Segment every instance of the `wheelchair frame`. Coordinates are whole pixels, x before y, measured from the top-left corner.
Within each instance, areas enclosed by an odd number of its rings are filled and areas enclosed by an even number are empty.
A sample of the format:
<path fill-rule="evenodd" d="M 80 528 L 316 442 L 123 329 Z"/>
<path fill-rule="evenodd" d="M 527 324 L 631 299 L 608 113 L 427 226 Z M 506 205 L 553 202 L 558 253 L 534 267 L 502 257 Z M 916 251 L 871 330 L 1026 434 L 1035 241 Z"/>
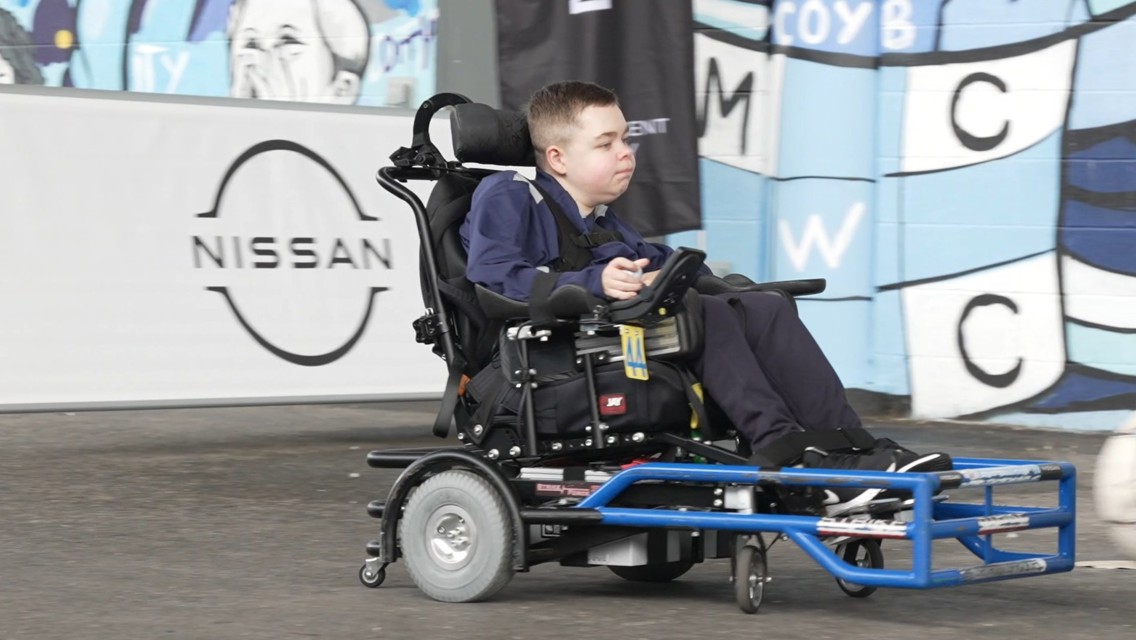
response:
<path fill-rule="evenodd" d="M 788 468 L 773 470 L 745 466 L 746 459 L 725 447 L 670 433 L 601 436 L 602 424 L 593 401 L 589 449 L 602 450 L 606 444 L 624 449 L 642 443 L 669 448 L 681 462 L 642 462 L 626 468 L 595 469 L 594 474 L 560 470 L 564 477 L 535 477 L 532 464 L 551 455 L 538 450 L 531 401 L 524 414 L 525 447 L 503 458 L 499 450 L 486 451 L 468 441 L 455 448 L 371 451 L 366 458 L 371 467 L 403 469 L 384 500 L 371 501 L 366 512 L 382 520 L 379 537 L 366 545 L 368 557 L 358 574 L 364 585 L 377 588 L 385 580 L 385 568 L 406 554 L 398 523 L 414 509 L 412 495 L 425 481 L 444 473 L 466 474 L 497 497 L 503 510 L 498 528 L 483 525 L 482 531 L 496 532 L 502 540 L 475 540 L 465 520 L 477 505 L 455 506 L 448 521 L 442 508 L 437 532 L 430 542 L 441 549 L 443 565 L 451 552 L 463 558 L 493 546 L 508 555 L 497 563 L 500 577 L 479 592 L 428 594 L 440 600 L 463 601 L 487 599 L 515 573 L 552 560 L 569 565 L 609 564 L 623 567 L 615 572 L 631 580 L 669 581 L 703 559 L 730 557 L 736 600 L 742 610 L 752 614 L 759 609 L 768 577 L 766 553 L 774 541 L 790 539 L 834 577 L 849 596 L 865 597 L 880 587 L 925 589 L 1072 571 L 1075 555 L 1076 469 L 1069 462 L 955 458 L 952 472 L 898 473 Z M 438 265 L 427 207 L 403 183 L 409 180 L 436 180 L 446 171 L 464 171 L 459 162 L 446 162 L 429 141 L 428 122 L 437 110 L 470 102 L 457 94 L 441 94 L 425 102 L 415 118 L 413 145 L 391 155 L 396 165 L 379 169 L 378 183 L 412 207 L 420 235 L 426 299 L 434 305 L 416 325 L 421 343 L 436 341 L 451 368 L 462 359 L 451 332 L 452 322 L 438 285 Z M 786 490 L 803 487 L 881 488 L 912 496 L 879 500 L 838 517 L 791 514 L 783 503 Z M 1000 505 L 995 502 L 996 487 L 1056 481 L 1058 504 L 1054 507 Z M 993 535 L 1040 528 L 1057 528 L 1057 545 L 1054 553 L 1010 551 L 996 546 Z M 934 569 L 931 544 L 937 539 L 955 539 L 982 562 L 970 567 Z M 911 569 L 885 569 L 879 543 L 884 539 L 911 540 Z M 953 503 L 940 492 L 974 488 L 984 491 L 982 502 Z M 588 556 L 597 547 L 615 551 L 616 563 Z M 584 372 L 593 383 L 590 354 Z"/>

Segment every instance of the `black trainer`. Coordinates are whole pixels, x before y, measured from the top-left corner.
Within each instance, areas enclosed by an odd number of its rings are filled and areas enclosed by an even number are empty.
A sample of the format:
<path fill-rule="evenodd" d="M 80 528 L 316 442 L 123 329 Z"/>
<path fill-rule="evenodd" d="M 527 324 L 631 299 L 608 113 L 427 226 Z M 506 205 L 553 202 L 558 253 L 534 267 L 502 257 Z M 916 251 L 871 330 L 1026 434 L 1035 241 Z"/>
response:
<path fill-rule="evenodd" d="M 874 453 L 884 451 L 895 452 L 899 466 L 898 471 L 927 472 L 948 471 L 953 468 L 953 461 L 947 453 L 935 452 L 924 454 L 919 454 L 904 447 L 889 438 L 879 438 L 871 451 Z"/>
<path fill-rule="evenodd" d="M 897 472 L 924 472 L 949 470 L 951 466 L 950 456 L 942 453 L 918 454 L 902 447 L 889 440 L 890 445 L 879 446 L 867 451 L 829 452 L 811 447 L 805 451 L 798 466 L 824 469 Z M 902 493 L 881 488 L 841 487 L 826 487 L 824 501 L 825 515 L 833 516 L 857 510 L 876 500 L 898 497 Z"/>

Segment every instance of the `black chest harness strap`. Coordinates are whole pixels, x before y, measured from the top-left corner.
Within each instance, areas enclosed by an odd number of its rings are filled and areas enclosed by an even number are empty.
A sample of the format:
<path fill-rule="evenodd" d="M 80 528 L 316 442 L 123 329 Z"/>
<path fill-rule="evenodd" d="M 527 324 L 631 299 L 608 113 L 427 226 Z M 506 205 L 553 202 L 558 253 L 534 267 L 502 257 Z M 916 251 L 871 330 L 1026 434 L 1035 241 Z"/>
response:
<path fill-rule="evenodd" d="M 548 206 L 557 225 L 559 258 L 550 266 L 553 272 L 568 272 L 581 270 L 593 263 L 592 249 L 610 242 L 622 242 L 624 238 L 620 232 L 603 228 L 598 225 L 590 232 L 580 233 L 568 215 L 543 187 L 532 181 L 527 181 L 533 188 L 534 199 L 538 193 L 542 199 L 537 201 L 538 205 L 542 201 Z"/>
<path fill-rule="evenodd" d="M 534 280 L 529 297 L 530 317 L 536 327 L 555 325 L 557 321 L 549 306 L 549 297 L 556 286 L 559 273 L 584 270 L 593 260 L 592 249 L 610 242 L 622 242 L 624 238 L 620 232 L 603 228 L 597 225 L 591 232 L 580 233 L 568 215 L 546 190 L 533 181 L 528 180 L 518 174 L 516 179 L 527 182 L 530 186 L 530 191 L 538 204 L 543 201 L 548 207 L 557 225 L 558 248 L 559 256 L 549 267 L 549 271 L 540 271 Z"/>

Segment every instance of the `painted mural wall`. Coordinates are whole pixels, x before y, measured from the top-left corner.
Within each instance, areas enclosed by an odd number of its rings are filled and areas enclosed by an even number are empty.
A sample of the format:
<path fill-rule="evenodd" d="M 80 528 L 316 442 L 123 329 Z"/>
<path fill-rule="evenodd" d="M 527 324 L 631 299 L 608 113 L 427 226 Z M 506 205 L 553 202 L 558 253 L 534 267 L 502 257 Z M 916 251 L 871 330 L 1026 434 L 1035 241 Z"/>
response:
<path fill-rule="evenodd" d="M 712 256 L 728 260 L 732 269 L 770 280 L 826 276 L 830 286 L 822 296 L 801 303 L 802 314 L 849 386 L 908 401 L 916 417 L 974 419 L 1069 428 L 1114 428 L 1136 407 L 1136 3 L 1131 0 L 694 0 L 706 243 Z"/>
<path fill-rule="evenodd" d="M 183 95 L 214 96 L 382 106 L 411 106 L 435 92 L 436 64 L 437 0 L 0 0 L 0 84 L 28 84 Z"/>
<path fill-rule="evenodd" d="M 763 280 L 827 277 L 827 292 L 801 301 L 801 312 L 849 387 L 908 404 L 917 417 L 974 419 L 1069 428 L 1115 428 L 1136 405 L 1136 0 L 693 0 L 704 230 L 671 238 L 673 244 L 705 245 L 718 263 Z M 399 106 L 411 105 L 435 92 L 438 0 L 0 0 L 0 82 L 159 93 Z"/>

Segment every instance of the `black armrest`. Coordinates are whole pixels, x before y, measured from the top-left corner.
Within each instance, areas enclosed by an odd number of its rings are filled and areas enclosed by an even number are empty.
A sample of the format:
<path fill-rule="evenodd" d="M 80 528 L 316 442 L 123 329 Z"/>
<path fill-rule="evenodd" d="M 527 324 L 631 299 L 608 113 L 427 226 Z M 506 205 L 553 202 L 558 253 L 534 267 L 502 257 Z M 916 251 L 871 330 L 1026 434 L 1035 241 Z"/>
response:
<path fill-rule="evenodd" d="M 594 297 L 584 288 L 578 285 L 566 285 L 555 289 L 549 297 L 549 307 L 555 317 L 570 320 L 576 320 L 585 315 L 593 314 L 597 306 L 604 310 L 607 303 Z M 501 320 L 526 319 L 530 318 L 530 305 L 526 302 L 518 301 L 492 291 L 480 285 L 475 285 L 475 290 L 479 305 L 489 318 Z"/>
<path fill-rule="evenodd" d="M 528 318 L 528 303 L 515 300 L 492 291 L 479 284 L 475 284 L 475 293 L 479 305 L 488 317 L 492 319 L 503 320 L 522 318 Z"/>
<path fill-rule="evenodd" d="M 597 316 L 614 324 L 633 322 L 637 324 L 650 324 L 672 316 L 688 290 L 694 282 L 706 256 L 705 252 L 680 246 L 668 259 L 651 285 L 644 288 L 632 299 L 611 302 L 600 300 L 580 285 L 567 285 L 556 288 L 549 296 L 549 309 L 556 318 L 575 320 L 587 315 Z M 530 319 L 530 307 L 528 303 L 515 300 L 494 292 L 481 285 L 474 285 L 479 305 L 489 318 L 501 320 Z"/>
<path fill-rule="evenodd" d="M 638 324 L 648 324 L 665 319 L 673 315 L 687 291 L 695 281 L 706 257 L 705 251 L 680 246 L 668 259 L 650 286 L 645 287 L 632 299 L 612 302 L 609 307 L 609 320 L 614 323 L 634 322 Z"/>
<path fill-rule="evenodd" d="M 742 274 L 729 274 L 723 278 L 705 275 L 699 278 L 695 284 L 696 290 L 704 294 L 711 295 L 752 291 L 782 291 L 794 297 L 814 294 L 823 292 L 826 288 L 826 280 L 822 278 L 756 283 Z"/>

